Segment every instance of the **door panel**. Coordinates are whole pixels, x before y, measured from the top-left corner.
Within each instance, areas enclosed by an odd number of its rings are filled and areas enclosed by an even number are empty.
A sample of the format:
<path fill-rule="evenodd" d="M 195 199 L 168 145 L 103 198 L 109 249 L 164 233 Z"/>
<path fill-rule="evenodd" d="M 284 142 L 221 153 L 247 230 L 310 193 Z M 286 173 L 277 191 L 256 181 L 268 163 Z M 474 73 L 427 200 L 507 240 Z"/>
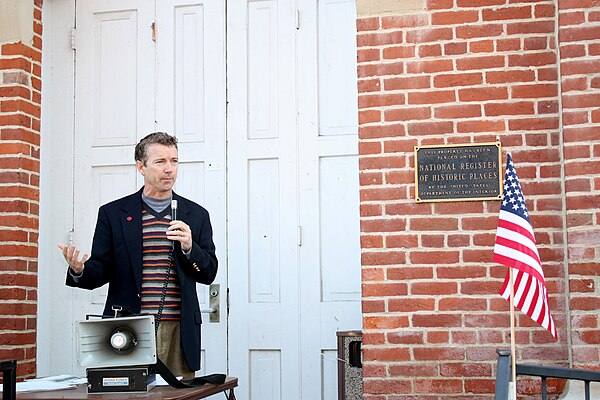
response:
<path fill-rule="evenodd" d="M 104 202 L 120 197 L 136 189 L 138 181 L 133 163 L 133 148 L 137 140 L 138 127 L 151 127 L 152 116 L 143 114 L 149 108 L 153 111 L 153 104 L 147 100 L 154 96 L 152 87 L 138 86 L 136 82 L 151 79 L 155 73 L 142 65 L 152 61 L 153 46 L 151 40 L 144 40 L 143 30 L 153 19 L 155 10 L 140 0 L 95 2 L 91 0 L 78 0 L 77 5 L 77 39 L 76 88 L 75 117 L 74 164 L 76 168 L 74 198 L 74 243 L 84 248 L 90 245 L 98 209 Z M 92 295 L 96 308 L 85 312 L 101 313 L 105 289 L 97 289 Z M 76 291 L 76 296 L 83 302 L 88 297 L 86 291 Z M 142 104 L 138 104 L 138 99 L 146 99 Z M 120 53 L 125 56 L 117 58 Z"/>
<path fill-rule="evenodd" d="M 174 14 L 174 24 L 175 32 L 173 36 L 175 59 L 174 87 L 175 91 L 175 129 L 181 141 L 190 142 L 203 142 L 205 138 L 205 123 L 204 119 L 207 99 L 204 82 L 205 74 L 205 43 L 207 39 L 205 24 L 206 19 L 205 4 L 179 4 L 173 8 Z M 212 75 L 223 68 L 217 70 L 209 68 Z"/>
<path fill-rule="evenodd" d="M 226 304 L 227 272 L 225 182 L 226 171 L 225 158 L 225 93 L 225 1 L 157 0 L 155 33 L 156 45 L 156 130 L 163 130 L 175 134 L 179 142 L 180 167 L 175 191 L 205 207 L 210 214 L 219 265 L 219 271 L 214 283 L 220 285 L 221 290 L 219 298 L 220 317 L 219 322 L 210 322 L 209 314 L 203 312 L 202 339 L 202 374 L 227 371 L 227 321 Z M 209 310 L 209 286 L 198 284 L 197 289 L 201 309 Z"/>
<path fill-rule="evenodd" d="M 250 398 L 254 399 L 275 400 L 281 398 L 282 385 L 287 381 L 281 377 L 281 351 L 257 350 L 250 350 L 250 374 L 249 381 L 253 383 L 250 389 Z"/>
<path fill-rule="evenodd" d="M 348 219 L 348 215 L 354 215 L 358 210 L 358 200 L 356 190 L 358 183 L 358 164 L 356 155 L 342 155 L 338 156 L 321 156 L 318 168 L 319 188 L 319 241 L 321 272 L 322 297 L 321 302 L 326 303 L 352 301 L 360 301 L 360 269 L 356 269 L 356 262 L 360 256 L 360 249 L 357 245 L 358 220 Z M 339 279 L 346 276 L 349 279 Z"/>
<path fill-rule="evenodd" d="M 299 220 L 305 234 L 300 248 L 301 282 L 301 300 L 302 399 L 335 399 L 337 387 L 336 331 L 361 329 L 360 293 L 361 272 L 360 263 L 357 114 L 355 1 L 351 0 L 313 0 L 299 3 L 302 24 L 298 36 L 298 59 L 315 61 L 298 63 L 299 167 Z"/>
<path fill-rule="evenodd" d="M 231 373 L 249 384 L 240 386 L 237 396 L 240 400 L 286 399 L 329 400 L 337 395 L 336 330 L 360 329 L 360 266 L 356 81 L 355 14 L 353 1 L 257 1 L 229 0 L 228 5 L 228 229 L 231 302 L 231 319 L 229 363 Z"/>
<path fill-rule="evenodd" d="M 74 196 L 74 241 L 84 248 L 91 242 L 98 206 L 138 190 L 144 182 L 136 170 L 133 155 L 135 144 L 151 131 L 163 130 L 176 135 L 179 141 L 180 172 L 174 191 L 206 207 L 210 211 L 220 268 L 216 282 L 226 289 L 227 280 L 225 208 L 223 201 L 225 194 L 224 150 L 225 146 L 225 118 L 224 39 L 217 34 L 224 31 L 224 5 L 211 2 L 209 7 L 199 2 L 175 1 L 120 0 L 99 2 L 91 0 L 77 0 L 77 59 L 75 129 L 75 186 L 86 190 L 76 190 Z M 205 313 L 203 328 L 202 373 L 226 372 L 226 314 L 213 324 Z M 79 290 L 73 292 L 79 306 L 72 319 L 79 320 L 85 314 L 101 312 L 105 299 L 106 287 L 89 293 Z M 198 285 L 198 296 L 202 309 L 209 309 L 209 293 L 207 285 Z M 221 295 L 221 309 L 225 310 L 226 295 Z M 215 32 L 210 35 L 204 34 L 207 27 Z M 211 70 L 210 78 L 204 72 L 205 66 Z M 208 96 L 205 87 L 210 87 L 213 92 Z M 211 55 L 205 55 L 205 49 L 212 49 Z"/>
<path fill-rule="evenodd" d="M 127 4 L 108 2 L 101 8 L 83 1 L 81 8 L 94 7 L 92 11 L 79 16 L 78 26 L 84 46 L 78 49 L 80 55 L 89 50 L 91 59 L 84 61 L 92 67 L 88 70 L 80 68 L 83 77 L 91 86 L 87 96 L 91 96 L 90 109 L 93 123 L 90 127 L 93 131 L 92 147 L 106 147 L 124 145 L 130 145 L 135 143 L 138 124 L 147 124 L 151 120 L 144 117 L 148 112 L 147 106 L 154 106 L 147 100 L 152 94 L 152 87 L 137 84 L 153 76 L 152 70 L 146 69 L 147 56 L 153 52 L 153 45 L 148 39 L 147 23 L 153 18 L 153 9 L 134 2 Z"/>
<path fill-rule="evenodd" d="M 280 70 L 285 66 L 279 65 L 277 58 L 279 52 L 278 39 L 282 34 L 278 31 L 278 25 L 282 23 L 278 14 L 278 10 L 284 2 L 268 1 L 256 1 L 248 3 L 247 8 L 248 29 L 247 33 L 248 53 L 247 61 L 248 87 L 248 139 L 254 139 L 275 138 L 279 136 L 277 120 L 278 115 L 279 83 Z"/>
<path fill-rule="evenodd" d="M 342 135 L 350 135 L 356 138 L 358 125 L 356 71 L 356 13 L 354 0 L 318 0 L 313 7 L 317 10 L 316 21 L 318 35 L 317 44 L 316 64 L 318 71 L 319 136 Z M 311 1 L 303 4 L 315 4 Z"/>
<path fill-rule="evenodd" d="M 295 89 L 295 10 L 291 1 L 260 1 L 230 0 L 228 4 L 228 229 L 230 284 L 230 325 L 229 366 L 231 374 L 240 377 L 241 385 L 236 395 L 239 399 L 297 399 L 300 392 L 300 372 L 298 368 L 299 337 L 297 175 L 297 139 Z"/>
<path fill-rule="evenodd" d="M 280 240 L 279 228 L 280 224 L 279 183 L 279 168 L 277 159 L 264 159 L 260 160 L 248 160 L 248 239 L 249 245 L 248 268 L 249 274 L 248 279 L 249 303 L 280 303 L 280 271 L 281 265 L 279 261 L 280 247 Z"/>
<path fill-rule="evenodd" d="M 133 149 L 138 138 L 137 131 L 152 128 L 154 87 L 136 84 L 153 79 L 153 44 L 147 33 L 154 16 L 154 7 L 141 0 L 112 0 L 101 2 L 90 0 L 78 0 L 76 4 L 76 46 L 74 148 L 73 243 L 89 254 L 99 205 L 137 190 L 139 182 L 133 160 Z M 73 307 L 72 315 L 61 315 L 67 325 L 72 326 L 75 337 L 76 321 L 84 319 L 87 314 L 101 314 L 106 297 L 106 286 L 93 291 L 66 289 L 71 296 Z M 86 374 L 73 356 L 72 361 L 73 370 L 81 374 Z"/>

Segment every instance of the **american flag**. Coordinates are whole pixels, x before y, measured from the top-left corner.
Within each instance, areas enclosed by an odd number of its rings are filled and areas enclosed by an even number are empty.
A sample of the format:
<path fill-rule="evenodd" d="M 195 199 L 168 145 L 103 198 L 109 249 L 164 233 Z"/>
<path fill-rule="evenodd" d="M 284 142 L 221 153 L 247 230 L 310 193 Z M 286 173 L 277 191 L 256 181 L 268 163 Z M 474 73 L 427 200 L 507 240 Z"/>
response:
<path fill-rule="evenodd" d="M 495 243 L 493 260 L 508 267 L 513 269 L 514 295 L 513 304 L 530 318 L 549 331 L 557 341 L 556 327 L 550 312 L 546 284 L 533 232 L 523 194 L 511 156 L 508 154 L 506 167 L 502 201 Z M 511 289 L 510 268 L 500 291 L 501 296 L 510 301 Z"/>

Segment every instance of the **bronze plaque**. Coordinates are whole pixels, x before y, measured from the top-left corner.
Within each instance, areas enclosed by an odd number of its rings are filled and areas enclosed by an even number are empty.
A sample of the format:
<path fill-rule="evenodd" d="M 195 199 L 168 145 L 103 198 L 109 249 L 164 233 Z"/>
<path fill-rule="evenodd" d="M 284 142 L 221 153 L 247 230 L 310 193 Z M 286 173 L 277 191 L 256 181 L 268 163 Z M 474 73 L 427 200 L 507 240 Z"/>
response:
<path fill-rule="evenodd" d="M 500 142 L 490 143 L 432 146 L 415 146 L 415 170 L 416 202 L 464 201 L 477 200 L 500 200 L 502 196 L 502 155 Z"/>

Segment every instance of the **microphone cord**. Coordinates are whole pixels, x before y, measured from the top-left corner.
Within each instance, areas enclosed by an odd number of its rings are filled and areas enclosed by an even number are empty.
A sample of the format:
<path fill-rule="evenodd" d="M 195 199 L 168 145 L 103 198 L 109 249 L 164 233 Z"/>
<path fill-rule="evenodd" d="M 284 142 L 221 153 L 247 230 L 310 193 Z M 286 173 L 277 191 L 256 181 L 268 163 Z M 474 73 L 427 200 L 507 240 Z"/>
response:
<path fill-rule="evenodd" d="M 155 318 L 155 334 L 157 334 L 158 330 L 161 320 L 165 301 L 169 282 L 171 273 L 174 263 L 175 241 L 172 244 L 171 250 L 169 253 L 168 261 L 168 265 L 163 283 L 157 314 Z M 176 219 L 177 207 L 177 200 L 172 200 L 171 205 L 171 219 L 172 221 Z"/>
<path fill-rule="evenodd" d="M 169 255 L 169 265 L 165 273 L 165 278 L 164 278 L 158 310 L 155 320 L 155 333 L 157 333 L 161 320 L 165 301 L 169 282 L 172 269 L 174 262 L 174 249 L 172 249 Z"/>

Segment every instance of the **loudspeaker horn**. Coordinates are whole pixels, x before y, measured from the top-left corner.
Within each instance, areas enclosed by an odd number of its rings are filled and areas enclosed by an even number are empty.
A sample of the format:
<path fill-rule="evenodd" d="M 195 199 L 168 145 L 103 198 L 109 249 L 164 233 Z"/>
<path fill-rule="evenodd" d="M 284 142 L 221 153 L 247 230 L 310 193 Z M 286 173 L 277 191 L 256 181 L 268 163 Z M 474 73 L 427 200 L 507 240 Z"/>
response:
<path fill-rule="evenodd" d="M 82 321 L 78 321 L 78 357 L 79 363 L 82 367 L 93 368 L 120 367 L 124 366 L 147 365 L 155 364 L 157 360 L 156 351 L 155 322 L 153 316 L 135 316 Z"/>

